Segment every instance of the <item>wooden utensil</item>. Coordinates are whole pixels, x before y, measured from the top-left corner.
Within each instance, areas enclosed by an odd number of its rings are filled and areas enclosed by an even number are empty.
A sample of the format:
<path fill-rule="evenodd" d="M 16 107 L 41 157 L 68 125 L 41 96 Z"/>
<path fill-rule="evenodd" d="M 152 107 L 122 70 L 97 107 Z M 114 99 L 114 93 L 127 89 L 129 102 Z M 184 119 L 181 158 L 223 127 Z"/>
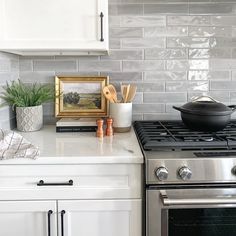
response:
<path fill-rule="evenodd" d="M 125 94 L 123 95 L 125 95 L 124 99 L 124 103 L 127 103 L 127 101 L 130 89 L 130 84 L 129 84 L 125 86 L 124 92 Z"/>
<path fill-rule="evenodd" d="M 117 103 L 117 93 L 115 87 L 111 84 L 107 86 L 112 96 L 114 102 Z"/>
<path fill-rule="evenodd" d="M 128 96 L 127 101 L 128 102 L 132 102 L 136 94 L 137 88 L 137 86 L 133 84 L 131 84 L 130 87 Z"/>
<path fill-rule="evenodd" d="M 121 87 L 121 92 L 122 98 L 121 102 L 125 102 L 124 101 L 125 93 L 124 95 L 125 90 L 124 92 L 126 86 L 122 84 Z"/>
<path fill-rule="evenodd" d="M 114 103 L 114 100 L 112 95 L 108 87 L 109 86 L 105 86 L 103 89 L 103 93 L 107 100 L 111 102 L 112 103 Z"/>

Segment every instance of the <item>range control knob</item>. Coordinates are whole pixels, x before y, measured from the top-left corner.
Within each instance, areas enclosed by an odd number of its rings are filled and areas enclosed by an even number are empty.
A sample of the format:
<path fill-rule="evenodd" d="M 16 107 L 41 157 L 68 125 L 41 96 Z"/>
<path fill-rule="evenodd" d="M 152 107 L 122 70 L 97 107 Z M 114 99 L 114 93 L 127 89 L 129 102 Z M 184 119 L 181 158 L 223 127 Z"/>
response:
<path fill-rule="evenodd" d="M 168 177 L 168 170 L 164 167 L 159 167 L 155 172 L 155 173 L 157 177 L 160 181 L 166 180 Z"/>
<path fill-rule="evenodd" d="M 231 171 L 233 175 L 236 175 L 236 166 L 234 166 Z"/>
<path fill-rule="evenodd" d="M 187 167 L 181 167 L 178 171 L 178 173 L 179 177 L 183 180 L 189 180 L 190 179 L 192 175 L 192 171 Z"/>

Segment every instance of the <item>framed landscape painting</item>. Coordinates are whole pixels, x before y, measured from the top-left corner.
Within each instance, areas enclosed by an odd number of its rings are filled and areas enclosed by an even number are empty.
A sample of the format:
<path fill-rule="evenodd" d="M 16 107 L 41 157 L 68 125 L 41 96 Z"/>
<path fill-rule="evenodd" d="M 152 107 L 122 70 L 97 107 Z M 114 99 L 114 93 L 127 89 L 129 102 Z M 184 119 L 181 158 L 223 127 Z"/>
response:
<path fill-rule="evenodd" d="M 55 113 L 56 117 L 106 117 L 108 114 L 108 102 L 105 98 L 102 91 L 104 86 L 108 86 L 109 78 L 107 77 L 94 77 L 90 76 L 86 77 L 69 77 L 55 76 L 55 88 L 56 94 L 55 109 Z"/>

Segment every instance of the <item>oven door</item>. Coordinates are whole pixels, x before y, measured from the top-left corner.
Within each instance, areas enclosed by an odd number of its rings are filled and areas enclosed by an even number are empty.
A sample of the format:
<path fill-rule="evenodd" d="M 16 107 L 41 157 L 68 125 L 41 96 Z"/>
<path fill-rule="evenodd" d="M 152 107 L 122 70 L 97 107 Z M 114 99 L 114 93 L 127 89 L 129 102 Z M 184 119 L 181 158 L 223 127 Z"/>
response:
<path fill-rule="evenodd" d="M 147 192 L 146 224 L 147 236 L 179 236 L 177 235 L 186 236 L 236 236 L 236 188 L 209 188 L 187 189 L 170 189 L 162 190 L 153 188 L 155 189 L 148 189 Z"/>

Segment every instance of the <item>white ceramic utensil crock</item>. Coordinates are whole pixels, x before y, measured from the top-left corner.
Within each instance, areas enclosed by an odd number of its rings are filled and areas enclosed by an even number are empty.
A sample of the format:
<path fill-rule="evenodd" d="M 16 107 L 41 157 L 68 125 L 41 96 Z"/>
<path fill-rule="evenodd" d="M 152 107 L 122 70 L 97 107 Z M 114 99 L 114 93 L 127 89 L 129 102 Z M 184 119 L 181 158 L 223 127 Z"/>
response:
<path fill-rule="evenodd" d="M 132 103 L 111 103 L 110 106 L 110 116 L 113 120 L 113 127 L 115 132 L 126 132 L 130 131 L 132 123 Z"/>

